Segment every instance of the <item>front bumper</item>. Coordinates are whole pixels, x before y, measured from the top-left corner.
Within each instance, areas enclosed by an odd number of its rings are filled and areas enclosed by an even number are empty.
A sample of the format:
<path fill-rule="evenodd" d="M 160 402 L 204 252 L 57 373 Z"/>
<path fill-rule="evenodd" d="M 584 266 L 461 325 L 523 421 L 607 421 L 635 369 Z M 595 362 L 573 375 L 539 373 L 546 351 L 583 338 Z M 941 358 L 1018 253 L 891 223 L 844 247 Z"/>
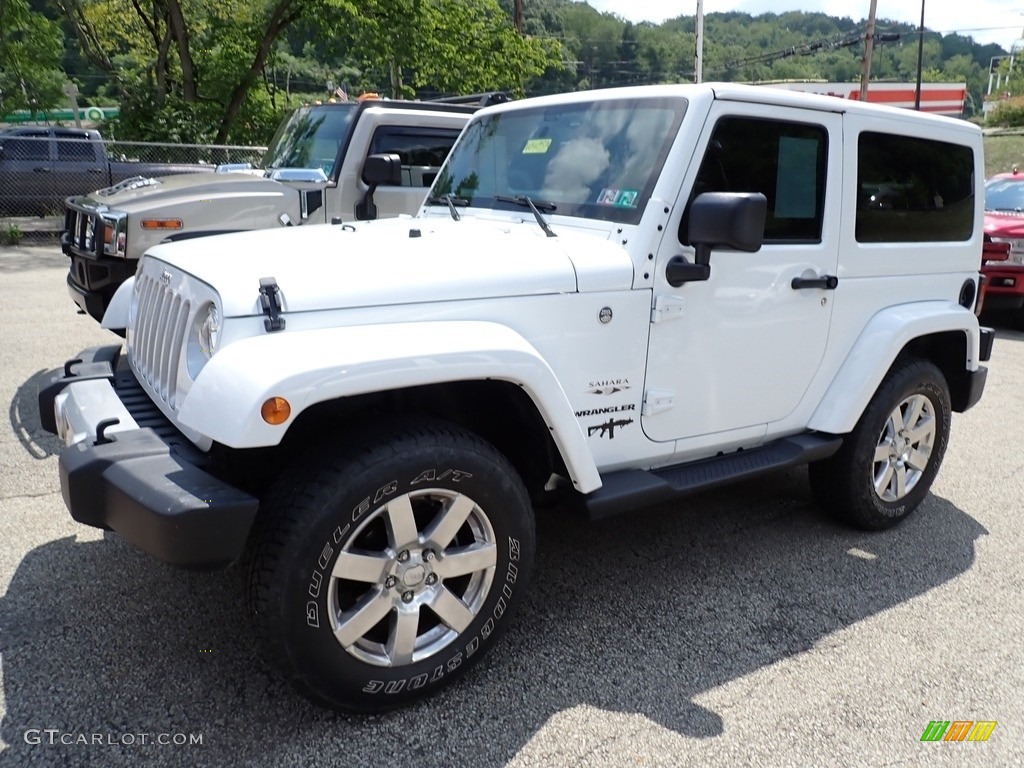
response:
<path fill-rule="evenodd" d="M 67 446 L 61 453 L 59 467 L 62 496 L 74 520 L 91 526 L 114 531 L 151 555 L 172 564 L 193 568 L 224 567 L 240 557 L 257 511 L 258 500 L 207 472 L 202 465 L 207 458 L 166 422 L 145 395 L 128 367 L 119 360 L 119 346 L 86 349 L 61 370 L 54 371 L 39 392 L 40 419 L 44 428 L 59 435 Z"/>

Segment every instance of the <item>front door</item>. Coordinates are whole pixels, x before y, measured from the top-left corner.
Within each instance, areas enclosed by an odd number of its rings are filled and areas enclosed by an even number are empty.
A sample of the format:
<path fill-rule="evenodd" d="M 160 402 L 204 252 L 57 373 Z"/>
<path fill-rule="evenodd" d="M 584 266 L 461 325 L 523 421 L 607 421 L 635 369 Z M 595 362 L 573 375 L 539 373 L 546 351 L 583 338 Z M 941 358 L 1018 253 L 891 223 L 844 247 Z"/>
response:
<path fill-rule="evenodd" d="M 102 144 L 98 139 L 90 140 L 86 131 L 78 132 L 63 131 L 56 138 L 56 158 L 53 175 L 53 187 L 55 195 L 61 200 L 69 196 L 84 195 L 106 186 L 108 182 L 106 156 L 102 149 Z"/>
<path fill-rule="evenodd" d="M 798 407 L 823 358 L 836 291 L 803 281 L 837 274 L 843 120 L 839 114 L 724 101 L 715 103 L 704 129 L 677 210 L 683 210 L 678 228 L 670 228 L 658 252 L 643 424 L 646 435 L 656 441 L 681 440 L 735 431 L 751 436 L 769 431 L 768 425 L 790 416 Z M 717 248 L 712 252 L 710 279 L 674 287 L 665 280 L 665 265 L 677 254 L 693 260 L 693 250 L 687 242 L 687 204 L 698 194 L 711 191 L 760 192 L 768 198 L 768 212 L 764 244 L 758 252 L 746 253 Z"/>
<path fill-rule="evenodd" d="M 379 186 L 374 196 L 379 218 L 393 217 L 403 213 L 415 213 L 422 203 L 440 168 L 458 137 L 460 130 L 455 128 L 381 125 L 375 130 L 368 154 L 397 154 L 401 157 L 402 175 L 400 186 Z"/>

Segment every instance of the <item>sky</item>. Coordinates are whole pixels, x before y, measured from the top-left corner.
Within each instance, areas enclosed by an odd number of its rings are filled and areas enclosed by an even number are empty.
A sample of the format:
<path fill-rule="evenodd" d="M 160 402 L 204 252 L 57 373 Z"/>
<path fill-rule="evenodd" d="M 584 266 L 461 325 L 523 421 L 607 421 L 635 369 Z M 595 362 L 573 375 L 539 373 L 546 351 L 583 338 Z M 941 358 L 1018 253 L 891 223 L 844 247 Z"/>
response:
<path fill-rule="evenodd" d="M 954 32 L 973 37 L 978 43 L 998 43 L 1008 51 L 1016 40 L 1024 48 L 1024 0 L 923 0 L 925 12 L 925 28 L 946 34 Z M 836 17 L 852 17 L 856 22 L 867 17 L 870 7 L 870 0 L 854 2 L 847 0 L 704 0 L 704 13 L 739 11 L 757 15 L 767 12 L 781 13 L 787 11 L 821 12 Z M 587 0 L 592 7 L 604 12 L 610 12 L 630 21 L 651 21 L 657 23 L 682 15 L 693 16 L 696 11 L 697 0 Z M 921 5 L 915 0 L 877 0 L 876 18 L 910 23 L 916 26 L 920 23 Z"/>

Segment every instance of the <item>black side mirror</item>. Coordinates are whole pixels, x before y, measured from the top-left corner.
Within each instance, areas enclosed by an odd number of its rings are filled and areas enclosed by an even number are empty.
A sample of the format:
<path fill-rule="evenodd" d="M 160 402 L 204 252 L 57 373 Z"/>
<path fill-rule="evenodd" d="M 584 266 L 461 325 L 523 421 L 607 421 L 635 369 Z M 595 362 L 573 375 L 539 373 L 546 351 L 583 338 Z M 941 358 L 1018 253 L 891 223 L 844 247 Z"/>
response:
<path fill-rule="evenodd" d="M 362 178 L 369 188 L 361 201 L 356 205 L 355 214 L 357 220 L 369 220 L 376 219 L 378 214 L 373 198 L 374 193 L 379 185 L 392 186 L 401 186 L 401 157 L 396 154 L 377 154 L 368 156 L 364 165 L 362 173 Z"/>
<path fill-rule="evenodd" d="M 386 185 L 401 185 L 401 160 L 398 154 L 377 154 L 368 156 L 364 164 L 362 175 L 363 181 L 371 186 Z"/>
<path fill-rule="evenodd" d="M 698 196 L 691 205 L 688 239 L 696 247 L 705 246 L 709 248 L 720 247 L 746 252 L 756 252 L 762 246 L 767 210 L 767 198 L 761 193 L 708 192 Z"/>
<path fill-rule="evenodd" d="M 692 264 L 680 255 L 671 259 L 666 269 L 666 281 L 676 288 L 686 282 L 707 280 L 710 276 L 710 255 L 713 248 L 724 248 L 746 252 L 756 252 L 762 246 L 767 212 L 767 198 L 761 193 L 708 192 L 698 195 L 691 204 L 689 215 L 688 239 L 695 249 L 695 258 Z"/>

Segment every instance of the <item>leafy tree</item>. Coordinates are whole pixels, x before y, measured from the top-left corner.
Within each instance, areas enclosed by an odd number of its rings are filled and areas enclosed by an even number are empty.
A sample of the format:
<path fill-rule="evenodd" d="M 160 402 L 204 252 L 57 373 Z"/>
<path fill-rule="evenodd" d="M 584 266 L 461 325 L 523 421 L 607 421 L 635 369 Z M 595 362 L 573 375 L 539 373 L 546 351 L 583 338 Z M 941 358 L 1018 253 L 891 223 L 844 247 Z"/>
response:
<path fill-rule="evenodd" d="M 42 14 L 32 11 L 27 0 L 0 0 L 0 114 L 20 109 L 43 110 L 51 108 L 62 100 L 62 85 L 67 79 L 60 65 L 63 48 L 63 37 L 59 25 L 45 18 Z"/>
<path fill-rule="evenodd" d="M 126 137 L 201 141 L 211 139 L 265 142 L 280 114 L 297 92 L 324 99 L 328 80 L 344 85 L 351 94 L 371 89 L 396 98 L 501 89 L 529 95 L 639 83 L 688 82 L 693 79 L 695 35 L 694 15 L 681 15 L 662 24 L 631 23 L 576 0 L 523 0 L 523 36 L 512 29 L 513 0 L 222 0 L 215 5 L 194 0 L 53 0 L 63 8 L 78 44 L 93 71 L 85 73 L 81 59 L 65 58 L 71 74 L 107 73 L 106 91 L 121 101 L 123 117 L 116 129 Z M 805 79 L 850 82 L 859 80 L 864 20 L 787 10 L 780 13 L 713 13 L 705 16 L 704 79 L 742 81 Z M 981 104 L 991 57 L 1006 54 L 999 46 L 982 46 L 961 35 L 925 34 L 924 81 L 967 81 L 972 103 Z M 918 31 L 915 25 L 879 19 L 877 32 L 898 35 L 900 40 L 878 41 L 874 50 L 872 80 L 916 80 Z M 0 0 L 6 2 L 42 8 L 46 0 Z M 1011 80 L 1009 90 L 1024 93 L 1024 84 Z"/>
<path fill-rule="evenodd" d="M 172 124 L 183 123 L 177 130 L 182 139 L 224 141 L 264 140 L 278 120 L 266 91 L 258 91 L 278 38 L 294 22 L 327 6 L 355 13 L 352 0 L 223 0 L 212 5 L 191 0 L 158 0 L 147 6 L 135 0 L 55 0 L 72 26 L 82 51 L 93 64 L 107 74 L 123 105 L 119 127 L 133 138 L 152 138 Z"/>
<path fill-rule="evenodd" d="M 465 93 L 492 90 L 507 90 L 522 95 L 527 82 L 546 71 L 564 66 L 561 47 L 556 40 L 519 35 L 513 27 L 511 18 L 495 0 L 363 0 L 358 17 L 342 15 L 336 18 L 333 34 L 359 63 L 365 77 L 374 77 L 388 95 L 397 98 L 409 98 L 418 92 Z"/>

